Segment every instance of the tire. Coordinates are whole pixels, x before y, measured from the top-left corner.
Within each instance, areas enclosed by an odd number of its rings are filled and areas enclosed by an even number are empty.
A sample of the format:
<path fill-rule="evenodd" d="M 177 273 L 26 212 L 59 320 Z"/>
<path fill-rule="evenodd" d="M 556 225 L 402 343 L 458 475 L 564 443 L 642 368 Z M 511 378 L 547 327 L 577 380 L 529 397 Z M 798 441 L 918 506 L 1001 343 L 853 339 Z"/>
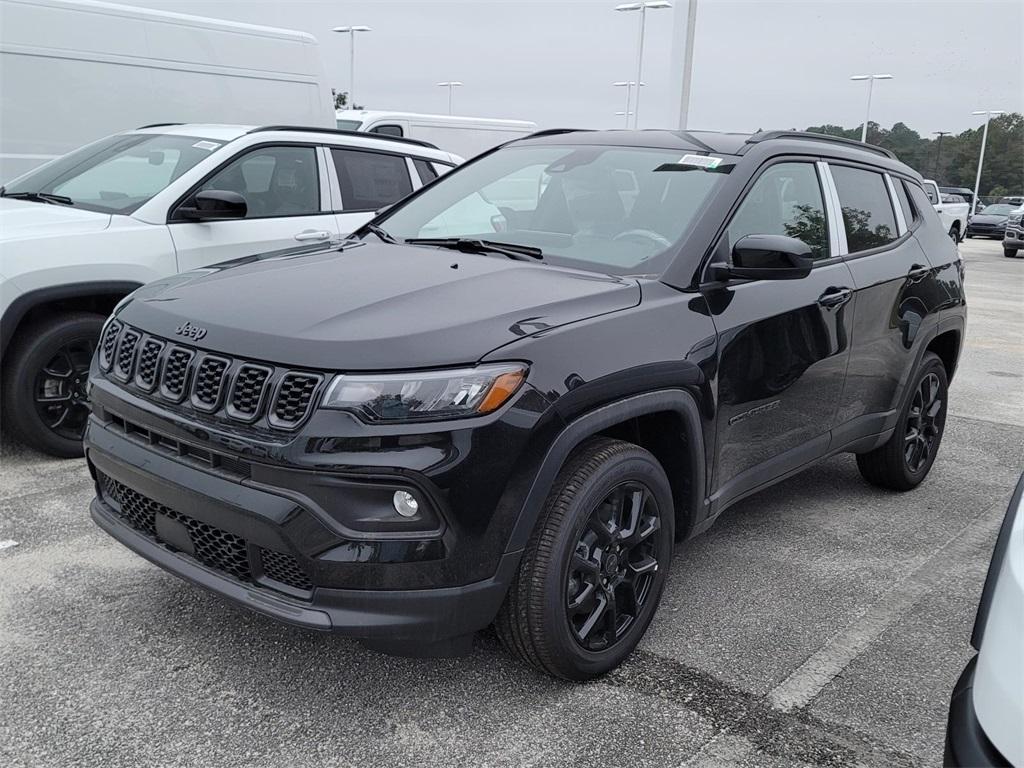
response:
<path fill-rule="evenodd" d="M 50 317 L 21 328 L 4 361 L 3 394 L 4 428 L 27 445 L 56 457 L 69 458 L 83 455 L 81 437 L 88 414 L 88 402 L 85 396 L 85 386 L 88 370 L 104 320 L 103 316 L 86 312 L 76 312 Z M 51 404 L 43 406 L 37 404 L 37 395 L 51 397 Z"/>
<path fill-rule="evenodd" d="M 1015 258 L 1019 249 L 1012 248 L 1014 249 L 1004 247 L 1003 250 L 1004 257 L 1009 258 Z"/>
<path fill-rule="evenodd" d="M 557 476 L 494 626 L 505 648 L 514 656 L 555 677 L 577 681 L 591 679 L 614 669 L 631 653 L 646 630 L 657 608 L 670 565 L 674 538 L 674 513 L 671 490 L 665 472 L 652 454 L 637 445 L 601 437 L 589 439 L 574 451 Z M 610 499 L 623 499 L 621 515 L 611 513 Z M 614 528 L 615 519 L 628 524 Z M 631 550 L 626 546 L 631 538 L 636 540 Z"/>
<path fill-rule="evenodd" d="M 954 243 L 958 243 L 962 241 L 959 228 L 955 222 L 950 228 L 948 235 Z"/>
<path fill-rule="evenodd" d="M 910 383 L 911 387 L 891 439 L 877 449 L 857 456 L 858 467 L 863 477 L 873 485 L 897 491 L 907 491 L 921 483 L 929 472 L 940 446 L 944 429 L 948 399 L 948 376 L 941 359 L 935 353 L 927 352 Z M 929 400 L 928 392 L 933 390 L 933 399 Z M 920 411 L 924 402 L 924 414 Z"/>
<path fill-rule="evenodd" d="M 974 237 L 974 235 L 969 232 L 968 231 L 965 235 L 965 239 L 970 239 Z"/>

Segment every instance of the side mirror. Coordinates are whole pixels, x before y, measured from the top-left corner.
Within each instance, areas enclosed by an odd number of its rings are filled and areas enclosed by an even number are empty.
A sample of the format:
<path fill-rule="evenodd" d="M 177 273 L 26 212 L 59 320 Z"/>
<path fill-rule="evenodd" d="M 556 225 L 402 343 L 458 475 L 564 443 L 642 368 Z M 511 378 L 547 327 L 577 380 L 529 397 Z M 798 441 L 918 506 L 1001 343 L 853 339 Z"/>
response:
<path fill-rule="evenodd" d="M 240 219 L 245 218 L 247 214 L 247 203 L 242 195 L 234 191 L 218 190 L 205 190 L 195 194 L 188 204 L 182 206 L 177 209 L 177 217 L 195 221 L 210 221 Z"/>
<path fill-rule="evenodd" d="M 758 280 L 801 279 L 809 274 L 813 265 L 813 257 L 811 248 L 801 240 L 783 235 L 748 235 L 741 238 L 732 249 L 732 265 L 720 264 L 712 265 L 712 277 L 716 280 L 741 279 Z"/>

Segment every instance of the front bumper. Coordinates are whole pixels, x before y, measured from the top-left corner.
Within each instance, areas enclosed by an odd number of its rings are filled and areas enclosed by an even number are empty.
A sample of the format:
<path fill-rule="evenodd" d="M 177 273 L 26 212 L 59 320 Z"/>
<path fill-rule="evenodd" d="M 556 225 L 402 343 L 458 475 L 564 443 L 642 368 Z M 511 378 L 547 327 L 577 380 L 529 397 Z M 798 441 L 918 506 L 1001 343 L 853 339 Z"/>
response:
<path fill-rule="evenodd" d="M 989 766 L 1008 766 L 1009 762 L 999 752 L 984 733 L 975 711 L 973 700 L 973 690 L 977 655 L 968 662 L 956 684 L 951 699 L 947 728 L 943 766 L 981 768 Z"/>
<path fill-rule="evenodd" d="M 1005 225 L 991 225 L 973 224 L 969 222 L 967 225 L 965 234 L 973 236 L 983 237 L 1002 238 L 1004 235 Z"/>
<path fill-rule="evenodd" d="M 1008 226 L 1004 232 L 1003 241 L 1003 247 L 1012 248 L 1024 249 L 1024 228 L 1012 226 Z"/>

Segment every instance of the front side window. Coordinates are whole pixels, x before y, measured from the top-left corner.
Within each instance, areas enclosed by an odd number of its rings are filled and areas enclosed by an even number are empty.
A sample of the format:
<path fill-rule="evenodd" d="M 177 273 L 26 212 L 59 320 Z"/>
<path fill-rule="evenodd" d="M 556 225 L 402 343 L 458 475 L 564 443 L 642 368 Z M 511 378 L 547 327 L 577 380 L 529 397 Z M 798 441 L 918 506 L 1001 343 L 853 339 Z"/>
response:
<path fill-rule="evenodd" d="M 406 160 L 403 156 L 360 150 L 332 149 L 331 153 L 336 170 L 341 191 L 343 211 L 372 211 L 393 203 L 411 193 L 412 185 Z"/>
<path fill-rule="evenodd" d="M 432 238 L 465 238 L 528 246 L 540 250 L 545 261 L 614 274 L 658 273 L 668 266 L 672 244 L 678 242 L 731 165 L 729 157 L 710 170 L 692 162 L 683 163 L 684 150 L 592 145 L 521 145 L 504 147 L 446 175 L 379 223 L 391 235 L 399 239 Z"/>
<path fill-rule="evenodd" d="M 382 135 L 401 137 L 404 135 L 403 129 L 400 125 L 392 124 L 385 124 L 372 127 L 369 132 Z"/>
<path fill-rule="evenodd" d="M 201 185 L 198 191 L 211 190 L 233 191 L 243 195 L 247 205 L 247 218 L 260 218 L 320 214 L 319 178 L 314 147 L 281 146 L 260 148 L 247 153 L 233 161 Z"/>
<path fill-rule="evenodd" d="M 802 241 L 810 247 L 815 260 L 830 258 L 827 224 L 821 189 L 815 166 L 809 162 L 778 163 L 770 167 L 758 178 L 742 202 L 727 230 L 729 252 L 741 237 L 756 234 L 785 235 Z"/>
<path fill-rule="evenodd" d="M 880 173 L 847 166 L 831 165 L 830 170 L 836 186 L 845 225 L 848 252 L 852 254 L 884 246 L 896 240 L 898 235 L 892 203 L 883 177 Z"/>
<path fill-rule="evenodd" d="M 77 150 L 42 167 L 5 186 L 4 194 L 11 196 L 39 194 L 57 196 L 67 205 L 107 213 L 128 214 L 133 212 L 187 171 L 221 147 L 223 143 L 192 136 L 153 134 L 130 134 L 110 137 Z"/>

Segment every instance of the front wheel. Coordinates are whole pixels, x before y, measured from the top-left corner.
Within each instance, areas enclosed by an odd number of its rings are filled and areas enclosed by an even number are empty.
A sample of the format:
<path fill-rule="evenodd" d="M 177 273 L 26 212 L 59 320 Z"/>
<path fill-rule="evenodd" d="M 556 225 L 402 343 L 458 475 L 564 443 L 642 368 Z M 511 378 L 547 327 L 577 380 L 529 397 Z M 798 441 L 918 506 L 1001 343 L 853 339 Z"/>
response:
<path fill-rule="evenodd" d="M 858 467 L 863 477 L 874 485 L 894 490 L 905 491 L 916 487 L 927 475 L 935 459 L 943 436 L 948 397 L 948 376 L 941 359 L 934 353 L 926 352 L 911 384 L 912 388 L 894 432 L 888 441 L 877 449 L 857 456 Z"/>
<path fill-rule="evenodd" d="M 44 319 L 20 330 L 4 364 L 3 391 L 4 426 L 27 445 L 57 457 L 68 458 L 83 455 L 82 438 L 89 411 L 86 389 L 89 367 L 104 320 L 100 315 L 83 311 Z"/>
<path fill-rule="evenodd" d="M 1016 257 L 1018 249 L 1004 247 L 1003 249 L 1004 257 L 1008 258 L 1012 258 Z"/>
<path fill-rule="evenodd" d="M 671 560 L 674 537 L 674 516 L 671 491 L 665 472 L 652 454 L 636 445 L 606 438 L 594 438 L 581 445 L 567 461 L 555 481 L 495 625 L 504 646 L 512 654 L 550 675 L 571 680 L 587 680 L 612 670 L 630 654 L 647 629 L 660 600 Z"/>

